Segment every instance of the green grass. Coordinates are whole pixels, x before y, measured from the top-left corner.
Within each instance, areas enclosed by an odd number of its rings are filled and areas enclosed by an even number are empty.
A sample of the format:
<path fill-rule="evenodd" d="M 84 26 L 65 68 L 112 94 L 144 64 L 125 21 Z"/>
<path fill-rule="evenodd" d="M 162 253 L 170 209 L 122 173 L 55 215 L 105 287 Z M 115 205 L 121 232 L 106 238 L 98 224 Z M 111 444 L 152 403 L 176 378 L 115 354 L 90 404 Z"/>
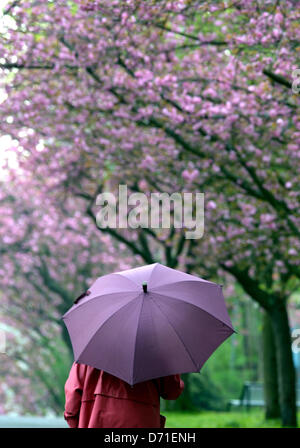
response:
<path fill-rule="evenodd" d="M 191 412 L 178 412 L 162 411 L 161 413 L 167 417 L 166 427 L 169 428 L 272 428 L 281 427 L 280 420 L 265 420 L 263 411 L 251 410 L 248 412 L 244 411 L 240 412 L 215 412 L 211 411 Z M 298 415 L 298 422 L 300 425 L 300 412 Z"/>

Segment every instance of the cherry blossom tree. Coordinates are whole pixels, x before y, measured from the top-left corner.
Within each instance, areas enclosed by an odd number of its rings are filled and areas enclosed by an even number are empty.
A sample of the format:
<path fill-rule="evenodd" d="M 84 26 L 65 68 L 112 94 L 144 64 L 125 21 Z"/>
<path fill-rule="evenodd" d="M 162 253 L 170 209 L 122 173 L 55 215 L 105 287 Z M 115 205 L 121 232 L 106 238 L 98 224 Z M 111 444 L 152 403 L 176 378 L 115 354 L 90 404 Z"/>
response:
<path fill-rule="evenodd" d="M 134 257 L 123 249 L 123 257 L 118 259 L 116 244 L 109 236 L 100 233 L 90 225 L 90 219 L 81 214 L 75 206 L 73 215 L 52 205 L 50 198 L 46 200 L 28 179 L 19 173 L 18 181 L 15 185 L 13 179 L 6 179 L 6 184 L 1 183 L 1 239 L 4 243 L 1 247 L 1 327 L 6 333 L 6 352 L 1 355 L 1 392 L 3 408 L 0 412 L 16 411 L 43 414 L 50 411 L 60 413 L 64 407 L 64 385 L 73 357 L 72 349 L 68 333 L 61 318 L 77 297 L 99 276 L 118 269 L 126 269 L 134 263 Z"/>

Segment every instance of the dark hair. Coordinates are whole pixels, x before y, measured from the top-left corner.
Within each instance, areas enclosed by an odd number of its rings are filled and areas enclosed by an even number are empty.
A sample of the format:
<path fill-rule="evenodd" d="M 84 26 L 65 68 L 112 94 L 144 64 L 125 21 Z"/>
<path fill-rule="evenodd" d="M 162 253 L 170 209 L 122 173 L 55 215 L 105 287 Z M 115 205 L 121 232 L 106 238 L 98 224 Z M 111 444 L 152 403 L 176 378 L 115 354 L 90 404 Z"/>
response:
<path fill-rule="evenodd" d="M 91 294 L 91 291 L 88 290 L 86 291 L 80 295 L 80 296 L 75 299 L 74 304 L 77 304 L 79 300 L 86 296 Z"/>

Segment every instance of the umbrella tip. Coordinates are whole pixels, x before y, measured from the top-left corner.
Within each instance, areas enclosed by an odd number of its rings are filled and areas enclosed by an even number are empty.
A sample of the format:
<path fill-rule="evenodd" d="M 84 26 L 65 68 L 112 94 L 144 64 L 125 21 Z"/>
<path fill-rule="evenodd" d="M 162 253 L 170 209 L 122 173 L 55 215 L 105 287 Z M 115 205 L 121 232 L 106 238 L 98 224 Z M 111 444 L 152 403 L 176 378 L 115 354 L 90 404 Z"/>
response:
<path fill-rule="evenodd" d="M 142 285 L 144 293 L 147 293 L 147 283 L 145 280 Z"/>

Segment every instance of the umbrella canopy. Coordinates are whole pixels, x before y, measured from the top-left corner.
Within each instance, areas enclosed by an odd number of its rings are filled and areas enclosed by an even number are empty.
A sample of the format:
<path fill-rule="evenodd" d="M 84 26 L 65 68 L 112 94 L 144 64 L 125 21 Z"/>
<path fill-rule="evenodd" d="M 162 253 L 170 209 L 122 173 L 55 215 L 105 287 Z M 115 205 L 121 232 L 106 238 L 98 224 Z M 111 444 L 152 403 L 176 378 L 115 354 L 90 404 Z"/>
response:
<path fill-rule="evenodd" d="M 106 371 L 132 385 L 147 380 L 179 373 L 198 372 L 205 362 L 221 343 L 227 339 L 234 331 L 225 304 L 221 285 L 167 267 L 158 263 L 152 264 L 99 277 L 88 290 L 88 294 L 71 307 L 62 317 L 70 335 L 75 361 Z"/>

